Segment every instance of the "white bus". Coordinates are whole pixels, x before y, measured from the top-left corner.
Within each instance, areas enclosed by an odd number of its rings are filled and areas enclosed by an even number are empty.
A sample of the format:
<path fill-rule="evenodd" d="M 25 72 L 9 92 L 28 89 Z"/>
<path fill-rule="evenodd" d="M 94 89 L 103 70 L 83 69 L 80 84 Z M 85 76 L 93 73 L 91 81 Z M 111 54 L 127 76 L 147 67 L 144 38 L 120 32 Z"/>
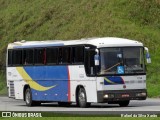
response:
<path fill-rule="evenodd" d="M 144 47 L 141 42 L 120 38 L 107 37 L 103 38 L 94 38 L 77 40 L 65 41 L 26 41 L 24 40 L 12 43 L 9 44 L 7 50 L 7 60 L 6 58 L 7 66 L 6 74 L 7 76 L 7 84 L 9 96 L 16 99 L 23 99 L 26 103 L 27 106 L 39 105 L 44 102 L 58 102 L 59 105 L 67 106 L 74 102 L 76 102 L 79 107 L 88 107 L 92 103 L 101 103 L 118 104 L 121 106 L 128 106 L 130 100 L 145 100 L 147 96 L 146 83 L 146 74 L 145 61 L 150 62 L 150 59 L 148 49 Z M 147 60 L 145 60 L 144 50 L 147 50 Z"/>

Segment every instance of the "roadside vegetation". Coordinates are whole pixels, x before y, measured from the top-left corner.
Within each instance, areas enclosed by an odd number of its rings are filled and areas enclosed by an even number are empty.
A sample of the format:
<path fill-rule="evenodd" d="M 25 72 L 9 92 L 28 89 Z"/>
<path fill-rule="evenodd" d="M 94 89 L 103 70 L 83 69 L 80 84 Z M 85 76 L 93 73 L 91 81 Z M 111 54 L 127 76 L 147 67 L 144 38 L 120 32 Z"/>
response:
<path fill-rule="evenodd" d="M 68 0 L 14 0 L 0 0 L 0 57 L 0 70 L 1 68 L 0 77 L 0 94 L 6 94 L 5 69 L 5 57 L 7 44 L 11 42 L 22 40 L 32 41 L 35 40 L 69 40 L 92 37 L 119 37 L 137 40 L 143 42 L 150 50 L 152 60 L 152 64 L 147 65 L 147 79 L 148 97 L 160 97 L 160 44 L 160 0 Z"/>

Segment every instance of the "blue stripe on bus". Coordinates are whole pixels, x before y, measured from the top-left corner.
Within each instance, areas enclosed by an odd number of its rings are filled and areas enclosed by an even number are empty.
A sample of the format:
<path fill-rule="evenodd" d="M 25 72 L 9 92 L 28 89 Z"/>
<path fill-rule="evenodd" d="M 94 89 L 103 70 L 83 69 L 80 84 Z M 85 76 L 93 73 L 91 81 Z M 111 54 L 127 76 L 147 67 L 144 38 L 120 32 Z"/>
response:
<path fill-rule="evenodd" d="M 45 91 L 38 91 L 34 89 L 32 89 L 32 98 L 33 100 L 48 101 L 68 101 L 68 81 L 69 83 L 68 76 L 68 70 L 67 66 L 37 66 L 33 67 L 29 66 L 28 67 L 24 67 L 25 70 L 31 78 L 39 84 L 43 86 L 47 87 L 55 85 L 57 86 L 55 87 Z"/>
<path fill-rule="evenodd" d="M 33 45 L 19 46 L 15 46 L 12 48 L 29 48 L 42 47 L 46 47 L 59 46 L 63 46 L 65 44 L 62 43 L 58 43 L 60 44 L 47 44 L 37 45 Z"/>
<path fill-rule="evenodd" d="M 122 77 L 118 76 L 113 76 L 115 77 L 111 76 L 107 76 L 109 77 L 105 77 L 104 80 L 104 85 L 113 85 L 120 84 L 124 84 L 124 81 Z"/>

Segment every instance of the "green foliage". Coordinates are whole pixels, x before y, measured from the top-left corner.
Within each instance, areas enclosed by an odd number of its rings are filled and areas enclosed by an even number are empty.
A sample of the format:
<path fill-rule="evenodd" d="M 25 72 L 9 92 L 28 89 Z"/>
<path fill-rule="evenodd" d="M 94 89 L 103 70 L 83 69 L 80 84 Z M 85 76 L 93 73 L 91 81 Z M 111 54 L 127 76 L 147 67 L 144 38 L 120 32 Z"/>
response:
<path fill-rule="evenodd" d="M 147 66 L 148 70 L 148 78 L 147 82 L 148 92 L 150 97 L 156 96 L 160 96 L 160 80 L 160 76 L 159 72 L 160 64 L 158 61 L 160 61 L 160 46 L 159 42 L 160 38 L 160 4 L 159 0 L 68 0 L 5 0 L 0 0 L 0 41 L 1 46 L 0 51 L 1 56 L 0 61 L 0 66 L 3 66 L 5 63 L 5 56 L 7 44 L 11 42 L 24 39 L 29 41 L 34 40 L 47 40 L 51 39 L 54 40 L 60 39 L 64 40 L 85 38 L 92 37 L 108 37 L 106 36 L 119 37 L 133 39 L 143 42 L 145 46 L 149 47 L 151 54 L 152 60 L 152 64 Z"/>
<path fill-rule="evenodd" d="M 6 94 L 7 91 L 6 84 L 7 86 L 6 81 L 5 74 L 2 70 L 0 73 L 0 95 L 2 95 Z"/>

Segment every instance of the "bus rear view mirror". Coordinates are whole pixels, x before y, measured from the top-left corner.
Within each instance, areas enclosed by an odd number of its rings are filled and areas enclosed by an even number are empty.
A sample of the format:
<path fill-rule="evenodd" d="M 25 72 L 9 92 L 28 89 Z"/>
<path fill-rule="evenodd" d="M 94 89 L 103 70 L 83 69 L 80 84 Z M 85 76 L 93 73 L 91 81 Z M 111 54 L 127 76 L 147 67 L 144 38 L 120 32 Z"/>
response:
<path fill-rule="evenodd" d="M 146 56 L 147 63 L 151 63 L 151 60 L 150 55 L 151 54 L 147 53 Z"/>
<path fill-rule="evenodd" d="M 146 52 L 146 59 L 147 63 L 151 63 L 151 58 L 150 57 L 149 50 L 146 46 L 145 48 Z"/>
<path fill-rule="evenodd" d="M 99 66 L 99 50 L 97 48 L 95 51 L 96 53 L 94 57 L 95 66 Z"/>

